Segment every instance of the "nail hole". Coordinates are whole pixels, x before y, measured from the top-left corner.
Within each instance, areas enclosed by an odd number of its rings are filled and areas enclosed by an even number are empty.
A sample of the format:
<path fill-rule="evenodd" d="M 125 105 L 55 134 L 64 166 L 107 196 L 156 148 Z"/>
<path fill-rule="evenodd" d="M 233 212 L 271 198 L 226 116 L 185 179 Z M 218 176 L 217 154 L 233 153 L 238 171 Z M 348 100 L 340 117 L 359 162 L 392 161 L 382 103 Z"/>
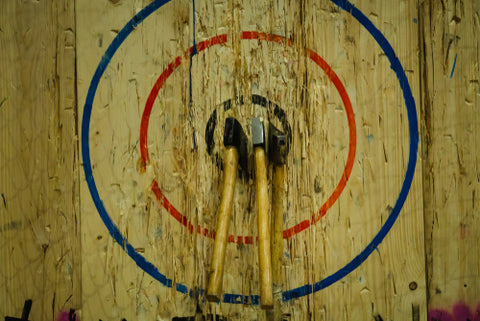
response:
<path fill-rule="evenodd" d="M 416 282 L 414 281 L 412 281 L 409 285 L 410 290 L 414 291 L 415 290 L 416 290 L 418 286 Z"/>

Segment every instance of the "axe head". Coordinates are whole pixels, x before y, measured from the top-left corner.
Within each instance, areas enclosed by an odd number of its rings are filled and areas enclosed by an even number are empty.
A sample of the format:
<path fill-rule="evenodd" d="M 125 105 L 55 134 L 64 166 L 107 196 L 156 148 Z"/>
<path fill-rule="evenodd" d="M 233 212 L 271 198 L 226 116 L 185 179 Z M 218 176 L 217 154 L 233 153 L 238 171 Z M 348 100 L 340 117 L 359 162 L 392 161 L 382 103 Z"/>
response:
<path fill-rule="evenodd" d="M 247 138 L 240 123 L 239 124 L 238 120 L 232 117 L 226 118 L 225 124 L 224 135 L 223 140 L 225 147 L 234 147 L 238 150 L 239 156 L 239 166 L 245 174 L 247 170 Z"/>
<path fill-rule="evenodd" d="M 256 147 L 260 146 L 264 148 L 265 148 L 265 133 L 263 124 L 260 118 L 253 118 L 252 121 L 252 138 L 253 146 Z"/>
<path fill-rule="evenodd" d="M 271 123 L 269 123 L 269 158 L 274 164 L 279 165 L 284 165 L 286 162 L 286 156 L 288 151 L 287 148 L 287 135 L 278 129 Z"/>

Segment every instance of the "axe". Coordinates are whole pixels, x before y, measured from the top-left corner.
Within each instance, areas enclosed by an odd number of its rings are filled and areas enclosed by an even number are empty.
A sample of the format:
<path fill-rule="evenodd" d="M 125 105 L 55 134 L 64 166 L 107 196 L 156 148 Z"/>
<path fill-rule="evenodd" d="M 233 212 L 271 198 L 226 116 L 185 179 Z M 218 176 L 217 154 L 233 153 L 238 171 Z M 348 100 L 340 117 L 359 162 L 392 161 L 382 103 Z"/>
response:
<path fill-rule="evenodd" d="M 259 118 L 252 118 L 252 138 L 254 150 L 254 162 L 256 186 L 256 203 L 258 223 L 259 260 L 260 290 L 260 304 L 263 309 L 273 309 L 272 267 L 271 264 L 271 251 L 270 244 L 271 240 L 270 231 L 270 213 L 268 193 L 268 188 L 266 164 L 265 149 L 265 133 L 263 124 Z"/>
<path fill-rule="evenodd" d="M 224 176 L 223 183 L 223 188 L 217 222 L 217 226 L 214 244 L 213 255 L 210 270 L 209 281 L 207 291 L 207 301 L 219 302 L 221 297 L 225 259 L 225 251 L 227 242 L 228 230 L 230 219 L 234 192 L 239 162 L 242 164 L 246 158 L 246 138 L 240 123 L 234 118 L 227 118 L 225 123 L 224 140 L 224 144 L 226 148 L 223 165 Z"/>

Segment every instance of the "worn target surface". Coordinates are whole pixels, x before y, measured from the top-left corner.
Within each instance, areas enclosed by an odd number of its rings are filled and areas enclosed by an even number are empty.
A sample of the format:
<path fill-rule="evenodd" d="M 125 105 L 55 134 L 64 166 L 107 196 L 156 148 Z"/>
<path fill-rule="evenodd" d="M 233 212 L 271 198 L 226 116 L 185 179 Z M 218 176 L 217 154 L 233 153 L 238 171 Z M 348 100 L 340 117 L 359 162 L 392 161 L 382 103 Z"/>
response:
<path fill-rule="evenodd" d="M 346 81 L 351 73 L 370 73 L 369 65 L 355 66 L 344 48 L 334 46 L 336 37 L 299 35 L 278 31 L 256 30 L 252 24 L 240 21 L 229 29 L 201 28 L 193 36 L 186 32 L 182 41 L 168 41 L 166 36 L 157 42 L 145 41 L 145 34 L 158 32 L 159 24 L 166 33 L 175 27 L 162 24 L 162 11 L 169 1 L 154 1 L 135 15 L 117 34 L 106 50 L 91 80 L 85 102 L 81 127 L 82 153 L 86 181 L 96 209 L 109 233 L 132 262 L 161 284 L 193 298 L 204 293 L 210 261 L 222 180 L 223 126 L 227 117 L 237 117 L 249 139 L 251 118 L 260 116 L 287 132 L 289 144 L 284 217 L 283 300 L 287 301 L 319 291 L 336 283 L 360 266 L 388 235 L 399 215 L 409 192 L 416 164 L 418 133 L 415 105 L 404 70 L 387 39 L 364 14 L 347 1 L 332 1 L 336 11 L 360 25 L 366 45 L 360 45 L 357 54 L 377 58 L 376 67 L 386 72 L 372 84 L 350 84 Z M 238 179 L 227 254 L 227 269 L 224 281 L 224 303 L 259 304 L 257 266 L 255 196 L 250 149 L 246 169 Z M 374 92 L 380 90 L 388 104 L 377 104 Z M 332 24 L 331 29 L 346 37 L 349 31 Z"/>

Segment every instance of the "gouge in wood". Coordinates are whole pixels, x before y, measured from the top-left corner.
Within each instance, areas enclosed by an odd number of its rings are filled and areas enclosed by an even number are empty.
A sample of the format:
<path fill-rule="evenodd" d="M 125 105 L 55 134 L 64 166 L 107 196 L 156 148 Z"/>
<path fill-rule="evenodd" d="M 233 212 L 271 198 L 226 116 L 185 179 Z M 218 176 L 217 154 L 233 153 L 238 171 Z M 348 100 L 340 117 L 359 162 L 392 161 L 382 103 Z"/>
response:
<path fill-rule="evenodd" d="M 260 291 L 260 304 L 263 309 L 269 309 L 273 308 L 272 268 L 271 265 L 271 253 L 270 244 L 271 240 L 270 225 L 270 213 L 268 193 L 268 188 L 266 164 L 265 151 L 265 134 L 263 124 L 259 118 L 252 118 L 252 138 L 254 150 L 254 162 L 256 186 L 256 203 L 258 223 L 259 259 Z"/>
<path fill-rule="evenodd" d="M 246 141 L 245 135 L 239 122 L 234 118 L 227 118 L 225 123 L 224 140 L 224 144 L 226 148 L 223 165 L 224 176 L 223 183 L 223 189 L 221 199 L 220 207 L 218 212 L 217 225 L 212 259 L 209 276 L 209 281 L 207 291 L 207 301 L 219 302 L 222 294 L 223 275 L 225 259 L 225 253 L 231 210 L 233 202 L 233 197 L 237 175 L 239 159 L 247 155 L 238 155 L 246 150 L 242 146 Z"/>

